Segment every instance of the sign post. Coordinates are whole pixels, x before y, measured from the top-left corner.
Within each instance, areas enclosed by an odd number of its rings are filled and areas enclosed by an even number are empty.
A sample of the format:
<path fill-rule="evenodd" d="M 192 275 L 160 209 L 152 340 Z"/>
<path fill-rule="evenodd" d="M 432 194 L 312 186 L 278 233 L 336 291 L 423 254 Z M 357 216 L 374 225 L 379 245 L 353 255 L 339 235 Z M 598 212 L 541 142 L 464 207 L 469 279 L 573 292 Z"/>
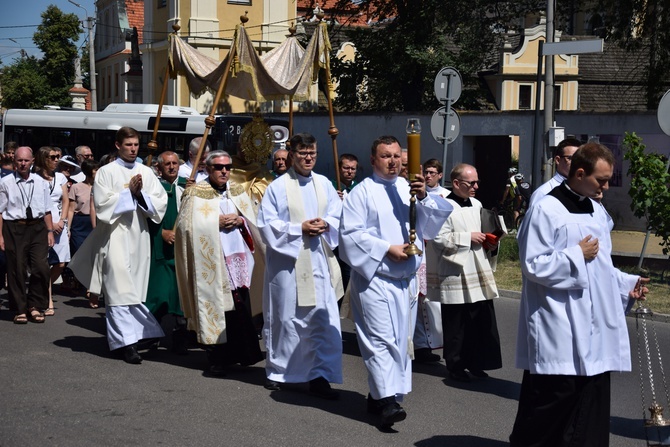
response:
<path fill-rule="evenodd" d="M 436 141 L 443 144 L 443 169 L 446 169 L 447 159 L 448 144 L 456 139 L 460 131 L 460 118 L 455 110 L 451 107 L 460 97 L 462 90 L 462 79 L 460 73 L 452 67 L 444 67 L 437 73 L 434 83 L 434 92 L 437 99 L 444 106 L 439 108 L 435 111 L 431 120 L 431 133 Z M 442 176 L 442 186 L 444 186 L 446 181 L 446 176 Z"/>

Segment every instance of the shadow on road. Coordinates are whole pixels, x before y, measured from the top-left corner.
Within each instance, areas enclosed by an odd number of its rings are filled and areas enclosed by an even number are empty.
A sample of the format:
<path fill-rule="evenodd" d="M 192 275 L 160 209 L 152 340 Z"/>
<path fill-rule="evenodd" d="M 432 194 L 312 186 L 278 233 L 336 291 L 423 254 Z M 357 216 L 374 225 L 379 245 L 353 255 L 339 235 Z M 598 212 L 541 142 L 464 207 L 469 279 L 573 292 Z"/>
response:
<path fill-rule="evenodd" d="M 614 416 L 616 417 L 611 417 L 610 426 L 610 431 L 611 433 L 622 437 L 641 440 L 647 440 L 642 418 L 638 419 L 624 418 Z M 659 441 L 665 442 L 661 445 L 667 445 L 670 435 L 670 427 L 652 427 L 648 429 L 647 434 L 651 443 L 656 446 Z"/>
<path fill-rule="evenodd" d="M 451 436 L 445 435 L 435 436 L 430 438 L 416 442 L 414 445 L 417 447 L 499 447 L 508 446 L 507 442 L 466 435 L 455 435 Z"/>
<path fill-rule="evenodd" d="M 472 381 L 468 383 L 458 382 L 448 378 L 443 379 L 443 383 L 450 387 L 475 392 L 493 395 L 512 400 L 518 400 L 520 392 L 521 383 L 496 378 L 492 376 L 484 380 L 473 379 Z"/>

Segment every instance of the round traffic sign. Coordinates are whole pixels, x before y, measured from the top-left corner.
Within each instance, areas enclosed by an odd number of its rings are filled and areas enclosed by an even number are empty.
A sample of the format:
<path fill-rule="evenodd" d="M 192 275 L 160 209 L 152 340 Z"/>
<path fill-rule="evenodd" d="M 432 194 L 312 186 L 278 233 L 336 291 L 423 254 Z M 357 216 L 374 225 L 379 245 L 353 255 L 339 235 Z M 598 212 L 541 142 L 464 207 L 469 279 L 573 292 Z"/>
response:
<path fill-rule="evenodd" d="M 446 107 L 444 106 L 437 109 L 434 113 L 431 119 L 431 132 L 434 139 L 440 144 L 444 144 L 446 137 L 446 142 L 449 143 L 453 142 L 458 136 L 460 132 L 460 118 L 457 112 L 451 107 L 448 114 L 446 111 Z M 446 136 L 445 133 L 445 125 L 446 127 Z"/>
<path fill-rule="evenodd" d="M 657 119 L 660 127 L 665 134 L 670 136 L 670 89 L 664 95 L 661 100 L 658 107 L 657 114 Z"/>
<path fill-rule="evenodd" d="M 439 102 L 444 103 L 449 100 L 450 100 L 453 105 L 460 97 L 462 90 L 462 79 L 460 74 L 456 69 L 449 67 L 444 67 L 437 74 L 434 81 L 434 94 Z"/>

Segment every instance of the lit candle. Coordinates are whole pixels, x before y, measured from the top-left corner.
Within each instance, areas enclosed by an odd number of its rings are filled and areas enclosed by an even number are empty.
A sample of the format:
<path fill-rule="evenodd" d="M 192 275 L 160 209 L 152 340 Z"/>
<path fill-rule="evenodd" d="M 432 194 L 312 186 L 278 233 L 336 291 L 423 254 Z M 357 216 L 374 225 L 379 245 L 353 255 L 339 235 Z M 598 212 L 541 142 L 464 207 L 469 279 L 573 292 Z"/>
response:
<path fill-rule="evenodd" d="M 408 167 L 409 180 L 413 181 L 416 175 L 421 173 L 421 169 L 420 154 L 421 150 L 420 139 L 421 127 L 419 118 L 409 118 L 406 129 L 407 137 Z"/>

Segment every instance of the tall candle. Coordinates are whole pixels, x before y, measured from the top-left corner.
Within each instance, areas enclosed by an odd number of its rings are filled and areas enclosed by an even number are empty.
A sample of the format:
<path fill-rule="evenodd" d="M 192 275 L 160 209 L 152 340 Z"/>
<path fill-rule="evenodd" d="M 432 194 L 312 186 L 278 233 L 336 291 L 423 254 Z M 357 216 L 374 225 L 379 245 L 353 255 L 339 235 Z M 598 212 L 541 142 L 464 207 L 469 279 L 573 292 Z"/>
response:
<path fill-rule="evenodd" d="M 409 181 L 414 180 L 416 175 L 421 173 L 421 164 L 420 160 L 421 156 L 420 154 L 421 150 L 420 143 L 420 133 L 407 133 L 408 165 Z"/>

